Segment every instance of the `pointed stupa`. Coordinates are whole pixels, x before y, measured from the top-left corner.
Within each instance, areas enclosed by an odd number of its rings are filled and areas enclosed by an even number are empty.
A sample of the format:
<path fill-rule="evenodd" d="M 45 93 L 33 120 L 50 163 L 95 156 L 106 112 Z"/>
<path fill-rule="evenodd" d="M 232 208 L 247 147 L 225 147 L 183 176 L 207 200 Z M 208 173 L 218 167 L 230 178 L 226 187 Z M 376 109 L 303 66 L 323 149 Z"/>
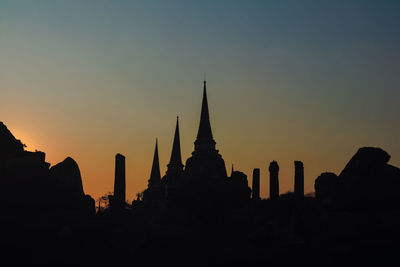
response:
<path fill-rule="evenodd" d="M 227 173 L 224 161 L 218 150 L 215 149 L 216 143 L 213 138 L 210 122 L 206 86 L 206 81 L 204 81 L 202 105 L 200 120 L 197 137 L 194 143 L 194 150 L 191 157 L 187 159 L 185 167 L 185 178 L 189 179 L 214 180 L 219 180 L 227 178 Z"/>
<path fill-rule="evenodd" d="M 206 87 L 206 81 L 204 81 L 203 94 L 202 105 L 200 121 L 197 137 L 195 143 L 195 150 L 201 150 L 214 151 L 216 142 L 214 141 L 213 137 L 210 123 L 208 105 Z"/>
<path fill-rule="evenodd" d="M 233 175 L 234 171 L 234 164 L 232 164 L 231 173 L 231 177 Z"/>
<path fill-rule="evenodd" d="M 158 141 L 156 138 L 156 143 L 154 155 L 153 161 L 150 178 L 149 181 L 149 187 L 160 182 L 161 178 L 159 163 L 158 150 Z"/>
<path fill-rule="evenodd" d="M 173 169 L 178 170 L 182 170 L 183 168 L 183 166 L 181 156 L 180 140 L 179 127 L 179 117 L 177 117 L 176 127 L 175 132 L 173 144 L 170 161 L 168 165 L 167 164 L 168 169 L 167 172 L 172 170 Z"/>

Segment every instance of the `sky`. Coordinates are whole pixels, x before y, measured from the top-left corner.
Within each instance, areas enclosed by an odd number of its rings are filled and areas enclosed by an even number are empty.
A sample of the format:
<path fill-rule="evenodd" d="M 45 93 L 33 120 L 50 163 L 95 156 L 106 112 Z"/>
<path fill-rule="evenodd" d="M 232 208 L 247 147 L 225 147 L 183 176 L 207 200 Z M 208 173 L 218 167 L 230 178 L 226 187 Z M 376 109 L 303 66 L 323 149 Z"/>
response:
<path fill-rule="evenodd" d="M 304 161 L 305 192 L 314 192 L 314 181 L 322 172 L 329 171 L 339 174 L 360 146 L 381 147 L 391 155 L 390 165 L 400 166 L 400 104 L 400 34 L 400 1 L 174 1 L 72 0 L 68 1 L 50 0 L 0 0 L 0 119 L 31 151 L 40 150 L 46 152 L 46 160 L 54 165 L 71 156 L 79 163 L 85 192 L 96 198 L 113 191 L 115 154 L 120 153 L 126 156 L 127 199 L 131 200 L 148 185 L 156 137 L 159 142 L 161 173 L 165 173 L 171 152 L 176 116 L 180 117 L 182 155 L 184 162 L 191 154 L 199 123 L 203 81 L 206 76 L 211 124 L 217 147 L 224 158 L 229 175 L 232 164 L 247 175 L 251 186 L 253 168 L 261 168 L 261 197 L 268 198 L 269 186 L 268 164 L 275 159 L 280 166 L 280 193 L 292 191 L 294 184 L 294 160 Z"/>

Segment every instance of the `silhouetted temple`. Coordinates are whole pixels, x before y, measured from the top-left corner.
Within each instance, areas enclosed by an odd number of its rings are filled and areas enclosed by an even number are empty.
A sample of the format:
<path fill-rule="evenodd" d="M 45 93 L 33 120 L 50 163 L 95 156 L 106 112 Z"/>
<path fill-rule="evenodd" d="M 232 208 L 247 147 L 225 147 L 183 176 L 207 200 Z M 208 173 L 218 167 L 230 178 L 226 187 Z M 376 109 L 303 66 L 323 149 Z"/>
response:
<path fill-rule="evenodd" d="M 175 198 L 176 196 L 179 184 L 182 180 L 184 175 L 184 171 L 183 169 L 184 165 L 182 164 L 181 153 L 180 143 L 179 124 L 179 118 L 177 117 L 176 127 L 173 142 L 172 150 L 170 159 L 169 163 L 167 167 L 166 175 L 162 179 L 162 185 L 165 196 L 165 198 L 167 201 Z"/>
<path fill-rule="evenodd" d="M 161 203 L 163 196 L 164 192 L 162 192 L 161 179 L 160 169 L 159 165 L 158 146 L 158 141 L 156 140 L 155 150 L 153 160 L 151 172 L 150 177 L 148 181 L 148 187 L 145 191 L 143 196 L 146 202 L 152 206 L 157 206 Z"/>
<path fill-rule="evenodd" d="M 194 143 L 195 147 L 191 157 L 186 162 L 185 173 L 186 179 L 220 180 L 226 179 L 227 175 L 224 161 L 222 157 L 215 148 L 216 143 L 213 137 L 210 123 L 208 105 L 206 87 L 206 81 L 204 81 L 203 96 L 200 121 L 197 137 Z"/>
<path fill-rule="evenodd" d="M 160 187 L 161 181 L 161 177 L 159 164 L 158 147 L 158 141 L 156 140 L 155 150 L 153 160 L 151 172 L 149 182 L 148 180 L 148 185 L 149 189 L 157 188 Z"/>
<path fill-rule="evenodd" d="M 196 139 L 194 143 L 194 150 L 190 158 L 187 159 L 185 167 L 182 163 L 180 143 L 179 123 L 179 119 L 177 119 L 170 160 L 167 166 L 166 174 L 160 179 L 160 173 L 158 155 L 158 148 L 157 143 L 153 163 L 151 175 L 149 182 L 148 187 L 144 192 L 144 201 L 152 206 L 156 203 L 171 203 L 182 197 L 186 198 L 195 198 L 197 202 L 206 195 L 208 200 L 212 202 L 212 199 L 230 199 L 234 198 L 238 201 L 245 200 L 250 198 L 251 191 L 248 185 L 247 177 L 244 173 L 232 170 L 232 175 L 228 178 L 224 161 L 216 147 L 216 143 L 213 137 L 211 128 L 207 97 L 206 81 L 203 82 L 203 95 L 199 127 Z"/>

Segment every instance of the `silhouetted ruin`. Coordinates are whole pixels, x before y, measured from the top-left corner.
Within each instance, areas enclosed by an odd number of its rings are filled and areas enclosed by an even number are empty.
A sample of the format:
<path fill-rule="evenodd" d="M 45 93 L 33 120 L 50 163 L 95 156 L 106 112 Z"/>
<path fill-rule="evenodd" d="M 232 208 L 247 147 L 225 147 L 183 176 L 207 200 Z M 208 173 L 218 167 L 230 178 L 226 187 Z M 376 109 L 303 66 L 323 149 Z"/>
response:
<path fill-rule="evenodd" d="M 379 148 L 365 147 L 359 149 L 355 155 L 351 159 L 340 174 L 339 178 L 341 190 L 345 197 L 350 198 L 357 202 L 374 201 L 385 199 L 388 201 L 394 198 L 396 199 L 400 197 L 400 169 L 387 163 L 390 158 L 390 154 Z"/>
<path fill-rule="evenodd" d="M 324 172 L 316 179 L 314 184 L 315 192 L 315 197 L 320 200 L 328 201 L 332 201 L 335 196 L 336 192 L 338 188 L 339 180 L 336 174 L 335 174 L 331 172 Z"/>
<path fill-rule="evenodd" d="M 0 147 L 2 148 L 0 152 L 0 160 L 4 161 L 4 160 L 13 156 L 13 155 L 17 155 L 23 153 L 24 151 L 24 146 L 21 141 L 16 139 L 8 129 L 3 123 L 4 122 L 0 122 Z"/>
<path fill-rule="evenodd" d="M 0 124 L 0 185 L 3 190 L 0 199 L 3 205 L 0 232 L 1 237 L 0 249 L 15 262 L 19 261 L 25 266 L 44 262 L 53 265 L 61 264 L 75 266 L 112 266 L 126 263 L 133 258 L 139 264 L 149 265 L 179 263 L 197 266 L 258 266 L 277 265 L 281 266 L 314 265 L 335 265 L 350 263 L 366 265 L 371 257 L 375 257 L 379 263 L 384 259 L 397 260 L 398 241 L 400 237 L 400 169 L 389 164 L 390 155 L 380 148 L 366 147 L 360 148 L 347 164 L 339 176 L 331 172 L 323 172 L 315 181 L 315 198 L 310 194 L 304 194 L 304 167 L 302 161 L 295 161 L 294 191 L 279 195 L 279 167 L 276 161 L 270 162 L 270 199 L 260 199 L 260 168 L 253 169 L 252 189 L 249 188 L 246 174 L 233 168 L 228 178 L 224 161 L 216 148 L 210 125 L 205 81 L 199 128 L 192 155 L 186 162 L 186 167 L 182 163 L 178 117 L 176 123 L 170 158 L 165 175 L 161 178 L 157 140 L 147 189 L 138 194 L 132 205 L 126 203 L 125 155 L 115 155 L 115 172 L 114 193 L 108 193 L 99 199 L 99 210 L 95 213 L 95 201 L 84 193 L 81 174 L 77 163 L 70 157 L 52 167 L 45 161 L 46 153 L 25 151 L 23 143 L 14 137 L 4 124 Z"/>
<path fill-rule="evenodd" d="M 359 149 L 347 164 L 338 177 L 332 173 L 323 173 L 315 182 L 315 190 L 317 198 L 336 206 L 344 206 L 350 209 L 369 209 L 373 208 L 380 209 L 393 208 L 393 206 L 397 206 L 400 200 L 400 169 L 387 163 L 390 159 L 390 155 L 380 148 L 368 147 L 364 147 Z"/>
<path fill-rule="evenodd" d="M 116 154 L 115 159 L 115 175 L 114 188 L 114 192 L 112 200 L 112 206 L 115 208 L 122 208 L 125 206 L 126 200 L 126 187 L 125 166 L 125 156 L 124 156 L 120 154 Z"/>
<path fill-rule="evenodd" d="M 149 180 L 148 181 L 148 187 L 144 192 L 143 198 L 147 204 L 148 205 L 152 207 L 158 207 L 160 206 L 163 199 L 163 192 L 161 184 L 161 176 L 159 163 L 158 148 L 158 140 L 156 140 L 155 150 L 153 160 L 152 167 Z"/>
<path fill-rule="evenodd" d="M 259 168 L 255 168 L 253 171 L 252 189 L 252 199 L 259 200 L 260 198 L 260 170 Z"/>
<path fill-rule="evenodd" d="M 294 188 L 294 192 L 297 197 L 304 197 L 304 171 L 303 162 L 299 161 L 294 161 L 295 169 Z"/>
<path fill-rule="evenodd" d="M 74 211 L 86 214 L 94 214 L 94 200 L 89 196 L 84 194 L 79 167 L 73 159 L 68 157 L 62 162 L 51 167 L 45 160 L 45 153 L 38 151 L 33 152 L 25 151 L 22 142 L 16 139 L 3 123 L 0 123 L 0 142 L 1 146 L 0 159 L 0 187 L 5 189 L 1 195 L 0 199 L 7 210 L 13 210 L 22 208 L 27 209 L 62 211 Z"/>
<path fill-rule="evenodd" d="M 167 172 L 160 182 L 159 177 L 158 149 L 157 144 L 153 163 L 152 172 L 148 187 L 144 192 L 144 202 L 149 207 L 154 207 L 158 210 L 167 205 L 180 205 L 179 202 L 186 202 L 195 205 L 212 206 L 217 202 L 221 203 L 231 200 L 231 204 L 238 205 L 242 202 L 250 198 L 251 191 L 248 186 L 247 177 L 244 173 L 232 171 L 231 177 L 227 176 L 224 160 L 215 147 L 216 143 L 213 138 L 210 122 L 207 95 L 206 83 L 204 80 L 203 89 L 203 96 L 201 110 L 200 120 L 197 137 L 194 143 L 194 150 L 191 157 L 187 159 L 185 167 L 182 163 L 180 147 L 179 124 L 178 117 L 177 120 L 170 161 L 167 167 Z M 207 200 L 204 199 L 204 195 L 207 195 Z"/>
<path fill-rule="evenodd" d="M 222 157 L 215 148 L 216 143 L 213 138 L 210 122 L 206 88 L 206 81 L 204 81 L 203 96 L 200 121 L 197 137 L 194 143 L 195 147 L 191 157 L 186 160 L 185 177 L 190 180 L 195 180 L 199 179 L 210 182 L 216 182 L 221 181 L 227 178 L 227 175 L 224 161 Z"/>
<path fill-rule="evenodd" d="M 247 176 L 242 172 L 238 171 L 234 171 L 229 179 L 229 181 L 231 186 L 231 190 L 230 194 L 225 197 L 230 197 L 231 201 L 233 201 L 234 202 L 236 206 L 250 199 L 251 191 L 252 190 L 248 187 L 248 183 Z"/>
<path fill-rule="evenodd" d="M 279 180 L 278 176 L 279 172 L 279 167 L 277 162 L 276 161 L 272 161 L 269 166 L 270 178 L 270 198 L 273 199 L 279 198 Z"/>
<path fill-rule="evenodd" d="M 56 192 L 59 203 L 56 205 L 59 207 L 63 207 L 69 210 L 78 210 L 89 213 L 91 214 L 95 212 L 95 202 L 89 195 L 85 195 L 84 193 L 80 171 L 77 163 L 71 158 L 67 157 L 64 161 L 55 165 L 50 168 L 50 177 L 54 184 L 55 181 L 55 188 L 49 190 Z"/>
<path fill-rule="evenodd" d="M 184 180 L 184 165 L 182 164 L 180 143 L 179 124 L 179 118 L 177 117 L 176 127 L 173 142 L 172 150 L 169 164 L 167 166 L 167 170 L 165 175 L 162 179 L 162 186 L 163 186 L 162 190 L 164 193 L 165 201 L 170 203 L 175 201 L 179 194 L 179 189 L 183 178 Z"/>

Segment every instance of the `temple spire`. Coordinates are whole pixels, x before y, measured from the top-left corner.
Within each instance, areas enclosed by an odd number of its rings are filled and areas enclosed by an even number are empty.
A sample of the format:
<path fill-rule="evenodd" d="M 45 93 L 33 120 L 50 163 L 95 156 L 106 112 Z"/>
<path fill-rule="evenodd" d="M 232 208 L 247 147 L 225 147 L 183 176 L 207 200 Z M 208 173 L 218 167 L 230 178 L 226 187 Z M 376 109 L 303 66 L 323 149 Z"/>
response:
<path fill-rule="evenodd" d="M 182 169 L 183 167 L 181 156 L 180 140 L 179 127 L 179 118 L 177 115 L 177 119 L 175 132 L 172 150 L 170 161 L 168 165 L 167 164 L 168 169 L 173 168 L 175 168 Z"/>
<path fill-rule="evenodd" d="M 151 173 L 149 181 L 149 186 L 152 184 L 160 182 L 161 178 L 159 163 L 158 150 L 158 141 L 156 138 L 156 143 L 154 155 L 152 167 Z"/>
<path fill-rule="evenodd" d="M 207 98 L 206 85 L 206 81 L 204 81 L 203 94 L 201 113 L 200 122 L 196 141 L 195 142 L 195 150 L 199 149 L 202 150 L 204 149 L 209 150 L 215 150 L 215 142 L 213 138 L 210 122 L 209 117 L 208 103 Z"/>

